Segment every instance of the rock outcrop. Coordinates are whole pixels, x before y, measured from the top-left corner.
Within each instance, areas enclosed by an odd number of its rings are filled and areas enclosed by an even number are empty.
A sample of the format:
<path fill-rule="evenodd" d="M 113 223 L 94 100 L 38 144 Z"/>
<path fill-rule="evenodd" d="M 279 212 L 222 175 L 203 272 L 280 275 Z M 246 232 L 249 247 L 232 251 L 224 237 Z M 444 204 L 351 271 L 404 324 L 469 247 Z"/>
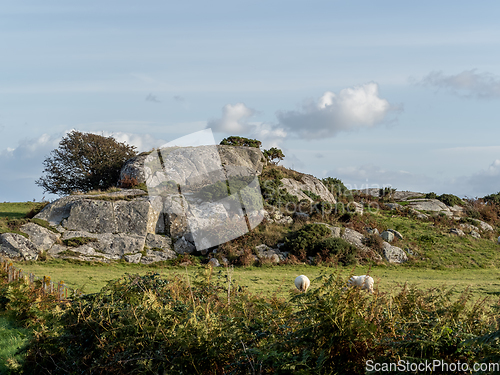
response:
<path fill-rule="evenodd" d="M 333 195 L 320 180 L 310 175 L 303 175 L 300 181 L 288 178 L 281 179 L 283 186 L 289 194 L 297 197 L 299 201 L 304 199 L 310 202 L 314 201 L 303 191 L 308 191 L 320 197 L 321 200 L 334 204 L 336 203 L 336 199 Z"/>

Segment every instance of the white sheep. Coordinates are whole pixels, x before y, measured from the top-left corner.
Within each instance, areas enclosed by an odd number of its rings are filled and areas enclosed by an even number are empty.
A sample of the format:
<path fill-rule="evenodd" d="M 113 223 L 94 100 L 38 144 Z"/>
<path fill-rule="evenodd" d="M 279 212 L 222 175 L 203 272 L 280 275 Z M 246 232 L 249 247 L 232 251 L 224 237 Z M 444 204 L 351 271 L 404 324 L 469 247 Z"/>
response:
<path fill-rule="evenodd" d="M 299 275 L 301 276 L 296 277 L 295 282 L 294 280 L 295 285 L 299 291 L 304 292 L 306 292 L 310 285 L 310 281 L 308 277 L 304 275 Z"/>
<path fill-rule="evenodd" d="M 362 287 L 360 288 L 369 291 L 367 292 L 373 293 L 373 291 L 374 279 L 371 277 L 367 275 L 362 275 L 360 276 L 353 276 L 349 279 L 348 284 L 349 286 L 353 286 Z"/>

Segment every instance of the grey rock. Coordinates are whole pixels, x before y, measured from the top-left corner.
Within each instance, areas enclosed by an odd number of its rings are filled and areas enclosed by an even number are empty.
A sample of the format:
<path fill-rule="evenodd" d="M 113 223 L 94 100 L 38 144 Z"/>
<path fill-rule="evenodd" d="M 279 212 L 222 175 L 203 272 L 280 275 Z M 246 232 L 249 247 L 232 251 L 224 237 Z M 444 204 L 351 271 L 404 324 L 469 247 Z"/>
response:
<path fill-rule="evenodd" d="M 34 223 L 27 223 L 20 227 L 20 231 L 24 233 L 28 234 L 29 238 L 32 243 L 36 245 L 39 251 L 45 250 L 49 250 L 60 237 L 61 235 L 53 232 L 49 230 Z"/>
<path fill-rule="evenodd" d="M 388 242 L 392 242 L 394 240 L 395 236 L 391 231 L 383 231 L 380 235 L 381 238 Z"/>
<path fill-rule="evenodd" d="M 130 254 L 124 255 L 123 259 L 130 263 L 136 263 L 136 264 L 140 263 L 142 255 L 142 253 L 138 253 L 134 254 Z"/>
<path fill-rule="evenodd" d="M 383 251 L 384 257 L 389 263 L 400 264 L 405 262 L 409 259 L 408 258 L 406 254 L 401 248 L 394 246 L 393 246 L 388 243 L 384 242 L 383 247 Z"/>
<path fill-rule="evenodd" d="M 497 240 L 497 243 L 500 244 L 500 235 Z"/>
<path fill-rule="evenodd" d="M 145 154 L 143 155 L 139 155 L 132 158 L 127 161 L 123 166 L 120 172 L 120 180 L 118 183 L 126 177 L 132 178 L 136 179 L 138 183 L 145 183 L 146 177 L 144 171 L 144 163 L 146 159 L 149 154 Z"/>
<path fill-rule="evenodd" d="M 364 208 L 362 204 L 354 201 L 350 201 L 346 206 L 346 208 L 348 212 L 357 213 L 361 215 L 363 215 L 364 211 Z"/>
<path fill-rule="evenodd" d="M 141 252 L 144 248 L 145 244 L 145 236 L 135 235 L 128 235 L 121 233 L 116 234 L 108 233 L 99 234 L 82 231 L 66 231 L 63 235 L 63 240 L 77 237 L 94 238 L 98 241 L 88 243 L 87 246 L 91 247 L 97 252 L 110 259 L 121 259 L 126 254 Z"/>
<path fill-rule="evenodd" d="M 148 233 L 146 236 L 145 245 L 150 248 L 156 248 L 164 250 L 172 250 L 172 240 L 171 238 L 156 234 Z"/>
<path fill-rule="evenodd" d="M 220 262 L 215 258 L 211 258 L 208 263 L 209 266 L 212 267 L 218 267 L 220 266 Z"/>
<path fill-rule="evenodd" d="M 401 233 L 397 231 L 392 229 L 388 229 L 387 231 L 392 232 L 397 239 L 403 240 L 403 237 Z"/>
<path fill-rule="evenodd" d="M 48 254 L 54 257 L 57 257 L 58 254 L 67 250 L 69 249 L 65 246 L 57 244 L 54 244 L 47 252 Z"/>
<path fill-rule="evenodd" d="M 340 237 L 343 239 L 357 247 L 364 256 L 368 256 L 374 260 L 378 261 L 382 261 L 382 257 L 377 253 L 365 245 L 363 243 L 365 237 L 360 233 L 356 231 L 349 228 L 345 228 L 344 234 Z"/>
<path fill-rule="evenodd" d="M 418 254 L 417 252 L 409 248 L 406 248 L 404 249 L 407 254 L 413 256 L 417 256 Z"/>
<path fill-rule="evenodd" d="M 436 199 L 411 199 L 413 200 L 408 200 L 409 204 L 408 206 L 416 210 L 426 211 L 443 212 L 451 212 L 448 206 Z"/>
<path fill-rule="evenodd" d="M 483 221 L 479 220 L 477 220 L 482 230 L 487 231 L 492 231 L 494 230 L 492 226 L 489 224 Z"/>
<path fill-rule="evenodd" d="M 242 176 L 255 176 L 261 173 L 264 163 L 263 153 L 257 148 L 246 147 L 224 146 L 213 146 L 185 147 L 180 148 L 174 147 L 161 149 L 160 152 L 162 157 L 164 168 L 159 164 L 159 157 L 156 151 L 147 156 L 144 162 L 144 169 L 145 181 L 140 181 L 147 183 L 150 194 L 157 195 L 162 189 L 161 184 L 166 181 L 173 181 L 178 184 L 184 189 L 198 188 L 219 181 L 225 180 L 229 177 Z"/>
<path fill-rule="evenodd" d="M 283 186 L 289 194 L 293 195 L 297 197 L 299 201 L 303 199 L 313 202 L 314 201 L 305 194 L 304 194 L 303 190 L 310 191 L 320 197 L 322 201 L 329 202 L 336 205 L 336 200 L 333 195 L 320 180 L 310 175 L 303 175 L 300 182 L 294 179 L 284 178 L 282 180 Z"/>
<path fill-rule="evenodd" d="M 395 192 L 391 193 L 391 197 L 395 199 L 397 201 L 405 201 L 409 198 L 423 197 L 426 195 L 425 194 L 417 192 L 405 191 L 398 191 L 396 190 Z M 352 190 L 353 194 L 358 194 L 356 195 L 363 194 L 370 195 L 374 197 L 380 197 L 380 188 L 365 188 L 367 189 L 356 190 Z"/>
<path fill-rule="evenodd" d="M 165 233 L 169 236 L 175 239 L 182 237 L 185 233 L 189 231 L 187 220 L 188 201 L 181 195 L 178 194 L 174 195 L 169 195 L 165 197 L 164 204 L 164 209 L 163 211 L 165 223 L 164 225 L 165 229 Z"/>
<path fill-rule="evenodd" d="M 183 237 L 181 237 L 176 241 L 174 245 L 174 249 L 175 253 L 180 254 L 189 254 L 195 251 L 197 249 L 196 248 L 192 243 L 188 241 Z"/>
<path fill-rule="evenodd" d="M 4 254 L 10 258 L 16 260 L 37 260 L 39 252 L 37 246 L 30 241 L 30 240 L 19 234 L 11 233 L 5 233 L 0 235 L 0 253 Z"/>
<path fill-rule="evenodd" d="M 479 231 L 479 228 L 473 225 L 466 223 L 461 223 L 459 226 L 463 229 L 469 231 Z"/>
<path fill-rule="evenodd" d="M 482 237 L 481 236 L 477 231 L 472 230 L 470 233 L 471 236 L 478 239 Z"/>
<path fill-rule="evenodd" d="M 275 210 L 275 211 L 270 213 L 266 211 L 264 211 L 264 218 L 270 223 L 274 223 L 286 225 L 286 224 L 290 224 L 294 223 L 292 217 L 285 215 L 282 214 L 279 210 Z"/>
<path fill-rule="evenodd" d="M 397 203 L 386 203 L 385 206 L 387 207 L 391 210 L 402 210 L 403 208 L 403 206 Z"/>
<path fill-rule="evenodd" d="M 177 257 L 177 254 L 173 251 L 170 250 L 162 251 L 147 250 L 146 255 L 141 257 L 141 263 L 146 264 L 150 264 L 152 263 L 174 259 Z"/>
<path fill-rule="evenodd" d="M 461 236 L 465 236 L 465 233 L 460 229 L 456 228 L 452 228 L 451 230 L 450 228 L 450 233 L 456 235 Z"/>
<path fill-rule="evenodd" d="M 379 235 L 380 234 L 377 228 L 365 228 L 368 234 L 377 235 Z"/>

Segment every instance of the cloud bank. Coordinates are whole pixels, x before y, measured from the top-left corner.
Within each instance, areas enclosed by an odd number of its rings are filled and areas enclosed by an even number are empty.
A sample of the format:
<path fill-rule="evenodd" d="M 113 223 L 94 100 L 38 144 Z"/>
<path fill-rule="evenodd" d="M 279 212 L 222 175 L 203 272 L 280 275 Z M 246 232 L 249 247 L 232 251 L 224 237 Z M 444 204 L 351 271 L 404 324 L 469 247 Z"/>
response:
<path fill-rule="evenodd" d="M 285 129 L 307 139 L 321 139 L 334 137 L 340 132 L 372 127 L 384 121 L 392 110 L 396 109 L 386 99 L 380 98 L 377 84 L 373 82 L 362 85 L 344 89 L 337 94 L 330 91 L 325 92 L 317 101 L 311 101 L 304 103 L 300 111 L 280 111 L 276 113 L 280 123 Z"/>
<path fill-rule="evenodd" d="M 423 78 L 419 83 L 425 86 L 430 86 L 446 90 L 453 94 L 464 97 L 491 98 L 500 97 L 500 78 L 488 72 L 481 73 L 477 73 L 475 68 L 471 70 L 467 70 L 455 75 L 446 75 L 441 71 L 432 72 Z"/>

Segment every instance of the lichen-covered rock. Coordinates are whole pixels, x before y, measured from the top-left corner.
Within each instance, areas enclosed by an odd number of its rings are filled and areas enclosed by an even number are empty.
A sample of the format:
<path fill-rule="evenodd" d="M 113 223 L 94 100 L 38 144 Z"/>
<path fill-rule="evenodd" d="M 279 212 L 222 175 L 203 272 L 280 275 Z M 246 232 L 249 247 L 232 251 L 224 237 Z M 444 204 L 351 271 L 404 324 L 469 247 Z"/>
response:
<path fill-rule="evenodd" d="M 304 191 L 309 191 L 319 196 L 322 201 L 329 202 L 336 205 L 336 200 L 333 195 L 320 180 L 310 175 L 303 175 L 300 182 L 293 179 L 285 178 L 281 179 L 283 186 L 289 194 L 293 195 L 297 197 L 299 201 L 303 199 L 313 202 L 313 200 L 309 196 L 304 193 Z"/>
<path fill-rule="evenodd" d="M 195 245 L 185 239 L 185 237 L 181 237 L 176 241 L 174 245 L 174 249 L 175 253 L 180 254 L 189 254 L 195 251 L 196 249 Z"/>
<path fill-rule="evenodd" d="M 405 262 L 409 259 L 408 258 L 406 254 L 401 248 L 394 246 L 393 246 L 386 242 L 384 242 L 383 245 L 383 251 L 384 257 L 389 263 L 400 264 Z"/>
<path fill-rule="evenodd" d="M 29 238 L 32 243 L 36 245 L 39 251 L 45 250 L 49 250 L 56 242 L 61 236 L 59 233 L 55 233 L 39 225 L 30 222 L 20 227 L 20 231 L 24 233 L 28 234 Z"/>
<path fill-rule="evenodd" d="M 393 241 L 395 237 L 394 233 L 393 233 L 389 231 L 383 231 L 380 235 L 381 238 L 388 242 L 392 242 Z"/>
<path fill-rule="evenodd" d="M 487 231 L 493 231 L 493 227 L 489 224 L 485 222 L 480 220 L 476 220 L 479 224 L 482 230 Z"/>
<path fill-rule="evenodd" d="M 471 236 L 477 239 L 481 238 L 481 236 L 477 231 L 473 230 L 470 233 Z"/>
<path fill-rule="evenodd" d="M 178 256 L 177 255 L 174 251 L 170 250 L 160 251 L 151 250 L 147 250 L 146 255 L 141 256 L 141 263 L 146 264 L 150 264 L 152 263 L 174 259 Z"/>
<path fill-rule="evenodd" d="M 403 235 L 399 232 L 393 229 L 389 229 L 386 231 L 388 231 L 394 234 L 395 237 L 400 240 L 403 240 Z"/>
<path fill-rule="evenodd" d="M 447 205 L 440 201 L 436 199 L 411 199 L 413 200 L 408 200 L 409 204 L 408 206 L 413 209 L 421 211 L 427 211 L 442 212 L 447 213 L 447 212 L 451 213 L 450 209 Z"/>
<path fill-rule="evenodd" d="M 146 246 L 152 249 L 157 248 L 155 249 L 168 250 L 172 250 L 172 240 L 171 238 L 156 234 L 148 233 L 146 237 L 146 241 L 145 242 Z"/>
<path fill-rule="evenodd" d="M 124 260 L 130 263 L 134 263 L 136 264 L 140 263 L 142 255 L 142 253 L 138 253 L 134 254 L 127 254 L 123 256 Z"/>
<path fill-rule="evenodd" d="M 114 260 L 122 259 L 125 254 L 131 254 L 140 252 L 144 249 L 145 243 L 145 236 L 137 235 L 127 235 L 123 233 L 114 234 L 108 233 L 97 234 L 84 231 L 66 231 L 63 235 L 62 239 L 65 240 L 77 237 L 91 238 L 95 238 L 96 242 L 88 242 L 86 245 L 102 255 L 110 259 L 116 259 Z"/>
<path fill-rule="evenodd" d="M 149 154 L 141 154 L 130 159 L 124 164 L 121 170 L 120 175 L 120 181 L 118 181 L 118 186 L 121 181 L 127 178 L 133 178 L 137 180 L 137 183 L 143 183 L 147 180 L 144 171 L 144 162 Z"/>
<path fill-rule="evenodd" d="M 293 223 L 293 218 L 287 215 L 283 215 L 279 210 L 276 210 L 270 213 L 268 211 L 264 211 L 264 218 L 270 223 L 275 223 L 284 225 Z"/>
<path fill-rule="evenodd" d="M 5 233 L 0 235 L 0 253 L 4 254 L 8 257 L 14 260 L 37 260 L 39 253 L 37 246 L 30 241 L 30 240 L 19 234 L 13 233 Z"/>
<path fill-rule="evenodd" d="M 450 233 L 458 236 L 465 236 L 465 233 L 460 229 L 456 228 L 452 228 L 451 230 L 450 228 Z"/>
<path fill-rule="evenodd" d="M 212 267 L 218 267 L 220 266 L 220 262 L 215 258 L 211 258 L 208 263 L 209 266 Z"/>
<path fill-rule="evenodd" d="M 217 145 L 211 146 L 190 147 L 161 149 L 160 151 L 167 174 L 163 172 L 159 162 L 159 156 L 156 150 L 149 154 L 135 157 L 126 162 L 122 168 L 120 178 L 126 175 L 136 178 L 139 183 L 147 183 L 148 187 L 155 187 L 166 181 L 172 180 L 181 185 L 198 185 L 211 172 L 219 170 L 227 177 L 259 175 L 266 162 L 259 148 Z"/>

